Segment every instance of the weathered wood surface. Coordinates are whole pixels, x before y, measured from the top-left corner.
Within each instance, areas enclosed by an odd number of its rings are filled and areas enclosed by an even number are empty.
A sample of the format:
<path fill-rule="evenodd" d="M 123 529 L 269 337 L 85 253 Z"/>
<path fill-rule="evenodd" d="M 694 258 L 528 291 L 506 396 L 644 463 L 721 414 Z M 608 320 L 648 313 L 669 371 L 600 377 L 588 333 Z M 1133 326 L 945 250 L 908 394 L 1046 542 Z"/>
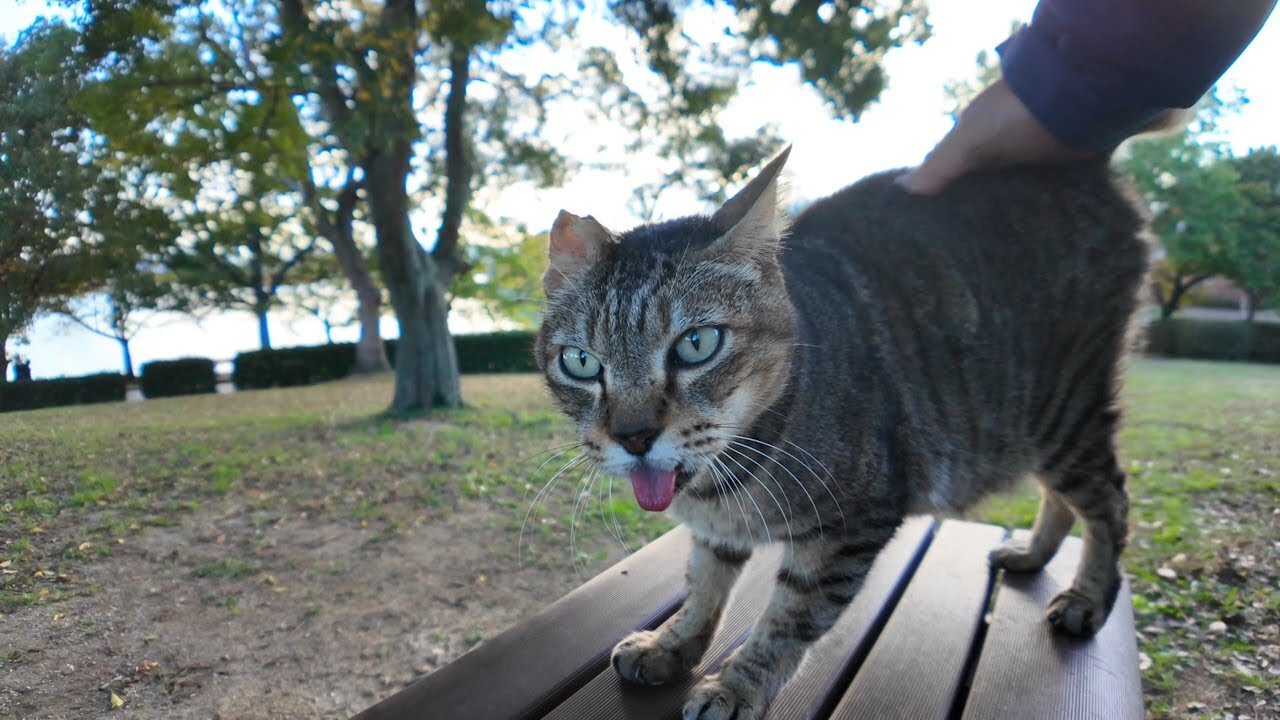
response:
<path fill-rule="evenodd" d="M 1041 573 L 1003 576 L 996 582 L 985 555 L 1006 537 L 1002 529 L 981 524 L 919 518 L 908 521 L 878 558 L 863 589 L 829 634 L 815 644 L 797 676 L 781 692 L 768 713 L 771 720 L 830 718 L 1009 720 L 1074 719 L 1140 720 L 1143 709 L 1130 595 L 1126 584 L 1107 624 L 1093 640 L 1083 641 L 1054 636 L 1041 615 L 1050 597 L 1069 583 L 1081 550 L 1080 540 L 1070 537 L 1052 563 Z M 700 676 L 713 671 L 746 637 L 770 597 L 780 553 L 759 551 L 744 571 L 710 650 L 686 682 L 661 689 L 622 684 L 607 662 L 612 645 L 632 630 L 659 626 L 683 601 L 684 568 L 689 546 L 688 532 L 677 528 L 538 614 L 356 717 L 360 720 L 503 720 L 533 718 L 564 720 L 675 720 L 685 693 Z"/>
<path fill-rule="evenodd" d="M 1005 574 L 995 601 L 990 625 L 974 675 L 962 720 L 1140 720 L 1144 713 L 1130 590 L 1125 580 L 1109 620 L 1092 640 L 1084 642 L 1052 634 L 1043 618 L 1043 609 L 1054 595 L 1070 586 L 1083 544 L 1071 537 L 1043 572 L 1023 575 Z M 1026 539 L 1028 533 L 1020 531 L 1014 537 Z"/>

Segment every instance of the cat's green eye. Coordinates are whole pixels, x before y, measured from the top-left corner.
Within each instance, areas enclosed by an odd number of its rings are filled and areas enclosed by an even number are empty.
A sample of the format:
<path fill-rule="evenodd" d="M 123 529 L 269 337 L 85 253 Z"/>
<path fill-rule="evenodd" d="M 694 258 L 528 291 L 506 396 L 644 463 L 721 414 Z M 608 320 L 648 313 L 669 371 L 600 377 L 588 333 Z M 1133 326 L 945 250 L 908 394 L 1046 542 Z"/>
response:
<path fill-rule="evenodd" d="M 596 378 L 601 373 L 601 363 L 595 356 L 580 348 L 574 347 L 565 347 L 560 354 L 560 362 L 565 373 L 577 379 L 588 380 Z"/>
<path fill-rule="evenodd" d="M 679 365 L 695 365 L 706 361 L 712 357 L 721 344 L 722 338 L 722 332 L 719 328 L 711 327 L 698 327 L 684 333 L 675 344 L 674 351 L 675 358 Z"/>

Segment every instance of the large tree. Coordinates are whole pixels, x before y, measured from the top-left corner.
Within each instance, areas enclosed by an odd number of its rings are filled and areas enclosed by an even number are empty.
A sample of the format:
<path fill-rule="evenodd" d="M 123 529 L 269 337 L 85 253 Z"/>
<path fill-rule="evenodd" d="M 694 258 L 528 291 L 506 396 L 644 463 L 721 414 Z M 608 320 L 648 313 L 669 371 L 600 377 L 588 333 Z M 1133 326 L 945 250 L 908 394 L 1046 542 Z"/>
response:
<path fill-rule="evenodd" d="M 149 162 L 158 179 L 186 203 L 178 208 L 190 228 L 176 264 L 183 271 L 184 289 L 212 306 L 247 309 L 258 316 L 261 344 L 270 345 L 265 313 L 278 303 L 278 291 L 303 258 L 315 254 L 317 236 L 338 260 L 337 266 L 357 296 L 361 332 L 357 348 L 356 371 L 379 371 L 388 368 L 379 331 L 383 296 L 356 240 L 362 179 L 340 150 L 334 148 L 287 78 L 295 63 L 277 53 L 280 34 L 273 6 L 249 2 L 197 3 L 178 10 L 162 2 L 103 2 L 91 8 L 81 50 L 96 66 L 94 90 L 85 106 L 115 149 Z M 233 175 L 248 181 L 202 202 L 201 183 L 222 182 Z M 262 217 L 266 205 L 289 208 L 297 222 L 280 235 L 281 218 Z M 226 200 L 239 194 L 231 212 L 240 217 L 240 231 L 211 233 L 211 225 L 228 225 Z M 262 220 L 256 231 L 243 221 Z M 208 212 L 211 202 L 220 212 Z"/>
<path fill-rule="evenodd" d="M 99 219 L 127 214 L 128 199 L 118 173 L 98 162 L 101 149 L 75 105 L 81 69 L 72 61 L 76 32 L 60 24 L 40 23 L 24 32 L 14 46 L 0 51 L 0 173 L 0 371 L 7 365 L 7 341 L 23 332 L 38 314 L 54 309 L 100 279 L 106 266 L 99 258 L 105 239 L 94 227 Z"/>
<path fill-rule="evenodd" d="M 457 0 L 420 6 L 415 0 L 389 0 L 376 4 L 279 0 L 275 3 L 222 3 L 246 15 L 259 10 L 278 34 L 244 52 L 267 63 L 251 80 L 256 93 L 269 97 L 268 86 L 286 94 L 320 144 L 337 154 L 360 186 L 376 236 L 377 260 L 400 326 L 393 407 L 407 409 L 460 403 L 456 360 L 447 324 L 451 284 L 470 267 L 462 243 L 472 197 L 479 188 L 523 176 L 544 183 L 557 181 L 564 162 L 539 134 L 547 102 L 587 90 L 535 58 L 530 46 L 577 52 L 583 48 L 567 40 L 581 6 L 488 4 L 479 0 Z M 749 144 L 736 146 L 715 136 L 715 115 L 736 89 L 741 70 L 753 62 L 794 64 L 840 116 L 853 117 L 882 91 L 885 81 L 880 62 L 888 49 L 926 34 L 923 5 L 916 0 L 868 4 L 846 1 L 798 4 L 783 14 L 763 0 L 672 2 L 647 0 L 609 4 L 613 19 L 632 27 L 661 92 L 689 119 L 686 136 L 652 148 L 688 165 L 699 163 L 718 172 L 757 160 Z M 90 5 L 88 48 L 120 60 L 147 56 L 148 42 L 122 42 L 123 35 L 162 41 L 173 34 L 159 28 L 179 17 L 164 0 L 104 0 Z M 692 40 L 683 16 L 709 8 L 738 27 L 738 34 L 707 43 Z M 227 79 L 203 70 L 191 77 L 152 78 L 149 87 L 190 87 L 201 93 L 226 91 Z M 429 191 L 436 220 L 433 237 L 420 237 L 412 197 L 419 190 Z M 720 156 L 693 157 L 715 147 L 727 148 Z"/>
<path fill-rule="evenodd" d="M 1227 163 L 1238 176 L 1241 195 L 1244 204 L 1238 223 L 1239 230 L 1230 262 L 1224 273 L 1246 293 L 1248 300 L 1248 319 L 1253 320 L 1258 309 L 1280 302 L 1280 151 L 1275 146 L 1255 149 L 1242 156 L 1229 159 Z"/>
<path fill-rule="evenodd" d="M 1119 165 L 1131 176 L 1153 211 L 1152 228 L 1164 251 L 1159 261 L 1153 289 L 1163 318 L 1171 317 L 1193 287 L 1229 269 L 1236 244 L 1244 201 L 1238 181 L 1239 175 L 1225 161 L 1230 149 L 1219 133 L 1219 121 L 1223 114 L 1236 111 L 1245 101 L 1241 98 L 1222 100 L 1215 90 L 1205 100 L 1189 128 L 1175 135 L 1140 139 L 1127 146 Z"/>

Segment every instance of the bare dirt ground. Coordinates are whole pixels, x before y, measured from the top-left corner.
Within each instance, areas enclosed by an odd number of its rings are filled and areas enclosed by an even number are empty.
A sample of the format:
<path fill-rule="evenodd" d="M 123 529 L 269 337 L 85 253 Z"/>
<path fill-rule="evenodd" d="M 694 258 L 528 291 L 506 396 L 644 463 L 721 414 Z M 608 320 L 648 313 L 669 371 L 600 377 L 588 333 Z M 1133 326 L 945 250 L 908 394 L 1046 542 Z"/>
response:
<path fill-rule="evenodd" d="M 148 529 L 103 561 L 88 565 L 80 582 L 101 584 L 101 591 L 46 606 L 32 606 L 3 617 L 5 640 L 17 649 L 0 676 L 0 718 L 274 718 L 349 717 L 534 612 L 580 584 L 567 555 L 560 571 L 518 566 L 510 536 L 483 508 L 463 506 L 446 517 L 405 527 L 394 537 L 382 539 L 371 529 L 301 517 L 244 513 L 235 507 L 191 513 L 175 526 Z M 193 576 L 192 567 L 222 568 Z M 254 568 L 237 578 L 237 567 Z M 113 710 L 113 695 L 125 705 Z"/>

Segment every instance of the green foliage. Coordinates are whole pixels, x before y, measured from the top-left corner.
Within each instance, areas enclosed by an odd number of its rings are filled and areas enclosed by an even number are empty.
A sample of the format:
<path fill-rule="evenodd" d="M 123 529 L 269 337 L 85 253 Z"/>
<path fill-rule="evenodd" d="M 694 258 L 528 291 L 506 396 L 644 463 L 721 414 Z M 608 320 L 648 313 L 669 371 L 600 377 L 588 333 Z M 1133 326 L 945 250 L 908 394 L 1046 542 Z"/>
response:
<path fill-rule="evenodd" d="M 701 88 L 692 78 L 691 66 L 716 65 L 724 75 L 740 75 L 746 63 L 756 61 L 797 66 L 804 81 L 818 90 L 837 116 L 856 119 L 861 111 L 881 93 L 887 80 L 881 67 L 886 51 L 910 42 L 923 42 L 929 35 L 925 3 L 907 0 L 884 3 L 863 3 L 858 0 L 801 3 L 783 10 L 769 0 L 735 0 L 731 3 L 708 0 L 707 6 L 729 5 L 743 21 L 741 32 L 705 46 L 696 45 L 681 23 L 682 13 L 695 3 L 673 3 L 666 0 L 640 0 L 633 2 L 614 1 L 609 4 L 618 19 L 635 31 L 645 44 L 652 69 L 686 97 L 686 103 L 696 110 L 697 102 L 688 102 Z"/>
<path fill-rule="evenodd" d="M 127 379 L 124 375 L 105 373 L 78 377 L 4 383 L 0 383 L 0 412 L 35 409 L 47 407 L 121 401 L 125 400 Z"/>
<path fill-rule="evenodd" d="M 1164 317 L 1171 315 L 1179 306 L 1188 290 L 1209 277 L 1229 271 L 1234 264 L 1246 202 L 1241 190 L 1238 173 L 1224 160 L 1228 149 L 1218 135 L 1218 121 L 1223 114 L 1236 111 L 1245 100 L 1225 101 L 1211 92 L 1190 128 L 1176 135 L 1138 140 L 1130 145 L 1120 164 L 1147 200 L 1153 213 L 1152 228 L 1164 251 L 1155 286 Z"/>
<path fill-rule="evenodd" d="M 143 365 L 141 371 L 141 388 L 145 397 L 153 398 L 205 393 L 214 393 L 216 389 L 216 378 L 213 361 L 205 358 L 184 358 L 175 360 L 150 362 Z"/>
<path fill-rule="evenodd" d="M 1235 251 L 1224 273 L 1249 295 L 1251 312 L 1280 300 L 1280 151 L 1275 147 L 1253 149 L 1244 156 L 1232 158 L 1226 162 L 1238 175 L 1243 203 Z"/>
<path fill-rule="evenodd" d="M 1245 361 L 1264 363 L 1280 363 L 1280 324 L 1205 320 L 1185 318 L 1168 318 L 1152 323 L 1148 328 L 1148 352 L 1163 356 L 1214 360 Z"/>
<path fill-rule="evenodd" d="M 96 258 L 102 238 L 93 228 L 99 222 L 109 222 L 128 202 L 119 194 L 120 178 L 99 163 L 101 147 L 87 128 L 86 118 L 74 108 L 81 68 L 73 61 L 76 31 L 57 23 L 40 23 L 26 30 L 13 47 L 0 49 L 0 142 L 0 360 L 4 359 L 4 343 L 25 329 L 38 313 L 52 308 L 93 282 L 101 274 Z"/>
<path fill-rule="evenodd" d="M 524 234 L 508 244 L 469 243 L 463 251 L 472 271 L 456 278 L 450 290 L 454 296 L 480 301 L 491 318 L 511 321 L 525 328 L 534 328 L 540 319 L 542 291 L 540 279 L 547 262 L 545 235 Z M 502 227 L 488 222 L 487 218 L 482 221 L 491 228 L 494 235 L 501 234 Z"/>

